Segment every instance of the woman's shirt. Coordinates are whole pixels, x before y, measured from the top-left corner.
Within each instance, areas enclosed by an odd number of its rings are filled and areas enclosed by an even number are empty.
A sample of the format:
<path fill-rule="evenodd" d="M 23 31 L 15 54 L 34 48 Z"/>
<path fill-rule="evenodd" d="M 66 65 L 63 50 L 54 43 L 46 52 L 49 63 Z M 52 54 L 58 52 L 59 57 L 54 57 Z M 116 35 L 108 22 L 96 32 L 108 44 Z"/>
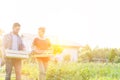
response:
<path fill-rule="evenodd" d="M 50 46 L 51 45 L 49 39 L 47 38 L 43 39 L 37 38 L 35 38 L 33 42 L 33 46 L 37 47 L 37 49 L 42 50 L 47 50 Z"/>

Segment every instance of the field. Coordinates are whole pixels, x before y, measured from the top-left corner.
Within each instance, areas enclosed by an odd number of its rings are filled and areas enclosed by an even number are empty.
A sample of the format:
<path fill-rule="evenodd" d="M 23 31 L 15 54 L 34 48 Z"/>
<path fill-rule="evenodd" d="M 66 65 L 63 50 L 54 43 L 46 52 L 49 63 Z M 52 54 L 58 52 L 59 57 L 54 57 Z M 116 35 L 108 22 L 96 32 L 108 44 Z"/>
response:
<path fill-rule="evenodd" d="M 118 63 L 112 63 L 114 64 L 110 63 L 55 63 L 51 62 L 49 65 L 49 67 L 47 73 L 47 77 L 46 75 L 47 79 L 45 80 L 120 80 L 120 64 Z M 22 73 L 22 74 L 24 78 L 23 80 L 35 80 L 39 77 L 38 76 L 37 64 L 26 64 L 23 66 Z M 3 69 L 0 70 L 0 73 L 3 74 L 4 74 L 4 66 Z M 0 75 L 0 80 L 4 80 L 4 76 L 1 77 Z M 14 78 L 14 74 L 12 77 Z M 13 78 L 12 80 L 14 80 Z"/>

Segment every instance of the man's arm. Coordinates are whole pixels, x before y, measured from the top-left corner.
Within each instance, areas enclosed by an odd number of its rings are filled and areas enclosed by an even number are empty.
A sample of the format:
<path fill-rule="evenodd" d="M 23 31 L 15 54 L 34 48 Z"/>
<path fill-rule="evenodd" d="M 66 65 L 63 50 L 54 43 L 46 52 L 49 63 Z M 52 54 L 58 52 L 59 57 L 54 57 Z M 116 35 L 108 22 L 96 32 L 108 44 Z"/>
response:
<path fill-rule="evenodd" d="M 7 47 L 8 43 L 7 35 L 5 35 L 3 36 L 2 45 L 5 50 L 8 46 Z"/>

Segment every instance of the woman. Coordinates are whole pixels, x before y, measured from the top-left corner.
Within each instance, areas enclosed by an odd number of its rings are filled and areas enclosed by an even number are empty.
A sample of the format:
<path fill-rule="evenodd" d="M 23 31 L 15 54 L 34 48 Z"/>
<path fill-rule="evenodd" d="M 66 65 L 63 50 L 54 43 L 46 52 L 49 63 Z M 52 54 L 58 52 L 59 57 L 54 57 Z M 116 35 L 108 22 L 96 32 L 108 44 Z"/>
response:
<path fill-rule="evenodd" d="M 51 45 L 49 39 L 44 36 L 45 34 L 45 27 L 41 27 L 39 28 L 38 29 L 38 34 L 39 36 L 35 38 L 33 42 L 33 46 L 31 47 L 33 47 L 33 51 L 34 51 L 36 55 L 39 54 L 39 56 L 36 56 L 37 61 L 38 61 L 40 72 L 39 79 L 41 80 L 45 80 L 45 76 L 47 76 L 45 74 L 47 69 L 48 63 L 48 62 L 50 59 L 50 57 L 48 56 L 41 56 L 46 53 L 44 52 L 48 50 L 49 50 L 49 49 Z"/>

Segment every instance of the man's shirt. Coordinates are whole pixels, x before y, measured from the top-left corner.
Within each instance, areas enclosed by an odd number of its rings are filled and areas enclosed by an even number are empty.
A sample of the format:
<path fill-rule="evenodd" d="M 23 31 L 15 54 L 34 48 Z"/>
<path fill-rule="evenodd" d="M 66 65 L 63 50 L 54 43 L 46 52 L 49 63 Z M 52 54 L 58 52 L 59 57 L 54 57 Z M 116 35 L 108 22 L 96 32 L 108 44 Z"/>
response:
<path fill-rule="evenodd" d="M 18 50 L 19 45 L 18 40 L 18 36 L 14 34 L 12 34 L 12 48 L 10 49 L 14 50 Z"/>

